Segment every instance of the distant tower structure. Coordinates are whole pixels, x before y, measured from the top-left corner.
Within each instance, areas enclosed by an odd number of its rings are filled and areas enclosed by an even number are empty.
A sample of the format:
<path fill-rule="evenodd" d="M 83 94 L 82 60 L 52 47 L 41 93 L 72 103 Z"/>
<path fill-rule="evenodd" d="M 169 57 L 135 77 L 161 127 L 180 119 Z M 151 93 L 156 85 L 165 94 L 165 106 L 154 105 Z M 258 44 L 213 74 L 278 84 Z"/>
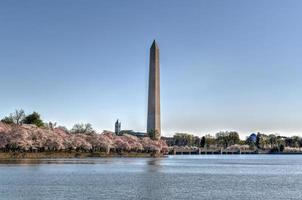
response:
<path fill-rule="evenodd" d="M 115 123 L 115 134 L 118 135 L 120 134 L 121 128 L 121 122 L 119 122 L 118 118 L 117 121 Z"/>
<path fill-rule="evenodd" d="M 157 131 L 157 136 L 153 139 L 160 139 L 161 129 L 160 108 L 160 71 L 159 52 L 159 48 L 155 40 L 154 40 L 152 45 L 150 49 L 150 53 L 149 74 L 149 78 L 148 99 L 148 106 L 147 127 L 147 133 L 151 133 L 152 132 Z"/>

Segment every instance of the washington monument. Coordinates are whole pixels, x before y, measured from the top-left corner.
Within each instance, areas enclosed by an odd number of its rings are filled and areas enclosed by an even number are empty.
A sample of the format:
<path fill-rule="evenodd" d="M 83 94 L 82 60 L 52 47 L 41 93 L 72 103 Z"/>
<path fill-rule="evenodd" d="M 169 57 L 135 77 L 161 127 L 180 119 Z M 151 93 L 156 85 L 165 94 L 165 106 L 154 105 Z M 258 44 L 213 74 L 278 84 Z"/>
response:
<path fill-rule="evenodd" d="M 159 135 L 157 137 L 158 140 L 160 138 L 161 130 L 160 109 L 160 74 L 159 53 L 159 48 L 157 44 L 154 40 L 152 45 L 150 49 L 150 53 L 149 74 L 149 78 L 148 99 L 148 106 L 147 127 L 147 133 L 150 133 L 150 131 L 157 131 Z"/>

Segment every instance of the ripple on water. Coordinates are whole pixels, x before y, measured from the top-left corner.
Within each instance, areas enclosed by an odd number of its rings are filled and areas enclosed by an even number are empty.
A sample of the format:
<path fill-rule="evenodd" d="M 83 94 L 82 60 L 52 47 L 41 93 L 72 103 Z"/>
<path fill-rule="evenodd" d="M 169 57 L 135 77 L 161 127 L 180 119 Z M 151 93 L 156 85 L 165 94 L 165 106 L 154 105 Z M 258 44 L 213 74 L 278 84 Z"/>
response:
<path fill-rule="evenodd" d="M 267 200 L 278 199 L 302 199 L 302 155 L 200 155 L 193 156 L 185 155 L 183 156 L 170 156 L 166 158 L 96 158 L 74 159 L 57 159 L 0 161 L 0 199 L 28 200 L 33 199 L 149 199 L 238 199 L 263 199 Z"/>

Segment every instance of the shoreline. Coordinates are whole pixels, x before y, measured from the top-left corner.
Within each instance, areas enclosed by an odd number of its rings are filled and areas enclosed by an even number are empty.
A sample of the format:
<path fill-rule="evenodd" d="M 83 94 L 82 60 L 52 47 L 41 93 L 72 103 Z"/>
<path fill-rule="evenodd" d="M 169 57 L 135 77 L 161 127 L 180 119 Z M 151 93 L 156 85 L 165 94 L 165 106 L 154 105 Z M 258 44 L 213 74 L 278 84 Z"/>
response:
<path fill-rule="evenodd" d="M 155 155 L 151 153 L 137 153 L 133 152 L 121 153 L 111 153 L 107 154 L 106 152 L 92 152 L 94 153 L 88 152 L 21 152 L 0 152 L 0 160 L 8 160 L 31 159 L 61 159 L 84 158 L 141 158 L 162 157 L 166 157 L 170 155 L 177 155 L 188 156 L 193 155 L 193 156 L 197 155 L 201 156 L 208 155 L 302 155 L 302 152 L 264 152 L 244 154 L 235 153 L 229 154 L 220 154 L 216 153 L 212 154 L 164 154 Z"/>
<path fill-rule="evenodd" d="M 21 152 L 0 152 L 0 160 L 19 159 L 55 159 L 64 158 L 68 159 L 75 158 L 108 158 L 113 157 L 111 158 L 118 157 L 139 158 L 158 157 L 162 157 L 165 155 L 154 155 L 151 153 L 136 153 L 132 152 L 128 153 L 110 153 L 108 154 L 104 152 L 92 152 L 94 153 L 86 152 Z"/>

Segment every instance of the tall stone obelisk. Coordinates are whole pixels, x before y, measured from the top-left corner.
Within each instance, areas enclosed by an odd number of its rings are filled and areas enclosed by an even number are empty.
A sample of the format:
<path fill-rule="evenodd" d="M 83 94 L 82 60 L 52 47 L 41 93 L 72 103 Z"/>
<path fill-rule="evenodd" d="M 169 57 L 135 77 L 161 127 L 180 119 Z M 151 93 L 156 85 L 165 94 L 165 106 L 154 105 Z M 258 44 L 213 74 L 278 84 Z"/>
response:
<path fill-rule="evenodd" d="M 156 139 L 160 139 L 161 129 L 160 108 L 160 74 L 159 53 L 159 48 L 157 44 L 154 40 L 152 45 L 150 49 L 150 53 L 149 74 L 149 78 L 148 99 L 148 106 L 147 127 L 147 133 L 149 133 L 152 131 L 157 131 L 158 135 L 154 138 Z"/>

